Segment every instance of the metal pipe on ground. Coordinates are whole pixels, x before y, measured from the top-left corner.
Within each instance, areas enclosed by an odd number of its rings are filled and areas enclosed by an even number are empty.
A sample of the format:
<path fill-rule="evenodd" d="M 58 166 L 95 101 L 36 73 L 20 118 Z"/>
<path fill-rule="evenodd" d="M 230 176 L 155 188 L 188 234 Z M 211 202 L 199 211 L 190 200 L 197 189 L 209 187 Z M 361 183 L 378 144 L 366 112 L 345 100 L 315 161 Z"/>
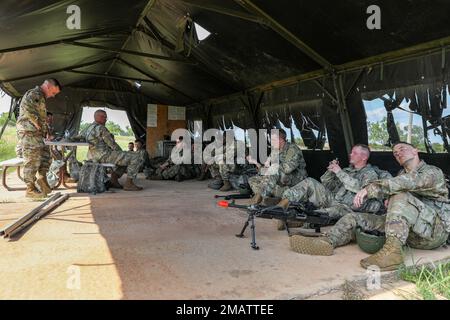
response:
<path fill-rule="evenodd" d="M 20 232 L 49 213 L 59 206 L 69 198 L 71 196 L 68 194 L 66 194 L 61 197 L 60 197 L 46 208 L 35 215 L 20 226 L 10 233 L 8 235 L 9 238 L 11 238 L 16 234 Z"/>
<path fill-rule="evenodd" d="M 3 235 L 4 237 L 8 237 L 10 233 L 11 233 L 16 229 L 26 222 L 35 215 L 43 208 L 48 204 L 52 202 L 61 196 L 61 192 L 58 192 L 37 207 L 14 222 L 7 226 L 6 226 L 4 230 L 0 231 L 0 235 Z"/>

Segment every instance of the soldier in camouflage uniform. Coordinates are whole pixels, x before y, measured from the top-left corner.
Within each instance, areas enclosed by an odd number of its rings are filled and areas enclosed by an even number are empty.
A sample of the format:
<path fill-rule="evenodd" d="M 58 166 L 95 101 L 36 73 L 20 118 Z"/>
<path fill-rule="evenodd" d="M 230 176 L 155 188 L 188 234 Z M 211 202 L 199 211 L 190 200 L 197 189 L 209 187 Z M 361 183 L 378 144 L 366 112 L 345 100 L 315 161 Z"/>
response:
<path fill-rule="evenodd" d="M 154 175 L 149 178 L 151 180 L 169 180 L 173 179 L 180 182 L 186 179 L 191 179 L 196 177 L 198 173 L 196 170 L 196 165 L 183 163 L 175 164 L 170 156 L 166 161 L 157 168 Z M 183 155 L 183 150 L 186 146 L 181 135 L 177 140 L 176 144 L 172 152 L 178 154 L 181 158 Z M 194 161 L 193 151 L 195 146 L 192 143 L 191 148 L 191 161 Z"/>
<path fill-rule="evenodd" d="M 60 92 L 60 83 L 55 79 L 48 79 L 40 86 L 38 86 L 26 92 L 23 97 L 20 104 L 19 115 L 16 126 L 21 152 L 24 159 L 24 180 L 27 186 L 26 193 L 26 197 L 38 198 L 46 196 L 51 190 L 46 177 L 48 169 L 45 160 L 46 154 L 44 141 L 48 136 L 48 130 L 46 120 L 46 99 L 53 97 Z M 36 189 L 35 182 L 40 186 L 41 192 Z M 36 172 L 39 176 L 36 181 Z"/>
<path fill-rule="evenodd" d="M 356 193 L 373 181 L 378 179 L 378 174 L 374 167 L 367 163 L 370 156 L 370 150 L 367 145 L 358 144 L 353 147 L 349 159 L 350 166 L 342 170 L 336 159 L 329 163 L 326 173 L 321 178 L 321 183 L 312 178 L 307 178 L 293 187 L 286 190 L 283 194 L 282 199 L 278 205 L 286 209 L 290 202 L 311 202 L 316 207 L 328 212 L 331 217 L 339 218 L 355 210 L 376 213 L 383 207 L 382 199 L 376 199 L 365 202 L 363 207 L 359 209 L 353 206 L 353 201 Z"/>
<path fill-rule="evenodd" d="M 224 192 L 232 189 L 233 188 L 230 182 L 230 178 L 232 174 L 238 174 L 245 167 L 241 164 L 237 164 L 237 152 L 238 148 L 245 150 L 245 145 L 244 147 L 241 141 L 234 140 L 232 144 L 227 145 L 226 140 L 226 133 L 224 133 L 223 140 L 223 149 L 221 148 L 215 149 L 219 152 L 215 156 L 215 162 L 209 166 L 209 170 L 213 179 L 218 181 L 212 185 L 218 185 L 223 184 L 219 190 Z M 233 159 L 233 163 L 226 163 L 227 159 Z M 223 152 L 221 153 L 221 149 Z"/>
<path fill-rule="evenodd" d="M 306 164 L 301 149 L 294 143 L 290 143 L 286 141 L 286 132 L 280 128 L 276 134 L 272 134 L 271 141 L 272 152 L 264 167 L 268 168 L 273 171 L 271 174 L 254 176 L 249 179 L 249 183 L 254 195 L 250 202 L 252 204 L 258 204 L 263 201 L 263 197 L 281 197 L 284 192 L 289 188 L 294 186 L 307 177 Z M 247 158 L 250 164 L 255 164 L 259 170 L 263 167 L 249 156 Z M 278 156 L 279 165 L 275 164 Z"/>
<path fill-rule="evenodd" d="M 97 110 L 94 115 L 94 122 L 87 127 L 80 135 L 85 141 L 89 143 L 89 148 L 87 156 L 89 160 L 92 160 L 101 163 L 113 163 L 117 166 L 116 170 L 111 173 L 111 187 L 116 188 L 122 188 L 127 191 L 138 191 L 143 189 L 135 185 L 133 181 L 137 176 L 139 170 L 142 166 L 142 158 L 138 153 L 123 151 L 115 141 L 114 137 L 105 126 L 107 119 L 107 113 L 103 110 Z M 127 178 L 123 187 L 119 184 L 118 179 L 123 175 L 126 170 L 127 172 Z"/>
<path fill-rule="evenodd" d="M 361 264 L 365 269 L 372 265 L 378 266 L 382 271 L 397 269 L 403 262 L 402 247 L 406 244 L 414 248 L 423 249 L 433 249 L 445 244 L 450 232 L 450 205 L 448 197 L 448 191 L 443 173 L 439 168 L 427 164 L 419 159 L 418 150 L 408 143 L 401 142 L 394 145 L 393 150 L 394 156 L 403 169 L 398 176 L 388 179 L 376 180 L 357 193 L 354 200 L 354 206 L 359 207 L 366 198 L 390 197 L 386 215 L 380 216 L 358 213 L 352 213 L 345 216 L 338 221 L 324 237 L 314 239 L 295 235 L 290 238 L 291 247 L 295 252 L 318 255 L 331 255 L 335 247 L 342 246 L 355 239 L 355 231 L 358 226 L 366 231 L 375 231 L 386 232 L 386 243 L 380 251 L 362 260 Z"/>
<path fill-rule="evenodd" d="M 49 170 L 52 159 L 51 158 L 51 154 L 50 147 L 46 145 L 44 145 L 43 152 L 41 158 L 41 167 L 42 167 L 44 171 L 48 172 Z M 54 134 L 53 119 L 53 115 L 51 112 L 47 112 L 46 116 L 47 130 L 48 130 L 47 135 L 47 140 L 51 141 L 55 138 Z"/>

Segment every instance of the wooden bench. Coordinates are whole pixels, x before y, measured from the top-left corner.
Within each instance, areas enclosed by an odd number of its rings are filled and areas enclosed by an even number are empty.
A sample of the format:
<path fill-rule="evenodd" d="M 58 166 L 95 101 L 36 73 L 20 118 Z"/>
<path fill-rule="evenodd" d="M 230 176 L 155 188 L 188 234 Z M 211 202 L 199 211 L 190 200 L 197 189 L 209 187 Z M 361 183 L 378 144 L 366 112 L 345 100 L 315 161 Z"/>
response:
<path fill-rule="evenodd" d="M 2 183 L 5 188 L 9 191 L 14 191 L 23 190 L 27 189 L 23 187 L 19 188 L 15 188 L 7 186 L 6 180 L 7 170 L 10 168 L 17 168 L 17 174 L 19 178 L 23 181 L 23 179 L 20 173 L 20 167 L 23 166 L 24 160 L 23 158 L 13 158 L 15 159 L 11 159 L 0 162 L 0 166 L 1 166 L 3 170 L 2 175 Z"/>

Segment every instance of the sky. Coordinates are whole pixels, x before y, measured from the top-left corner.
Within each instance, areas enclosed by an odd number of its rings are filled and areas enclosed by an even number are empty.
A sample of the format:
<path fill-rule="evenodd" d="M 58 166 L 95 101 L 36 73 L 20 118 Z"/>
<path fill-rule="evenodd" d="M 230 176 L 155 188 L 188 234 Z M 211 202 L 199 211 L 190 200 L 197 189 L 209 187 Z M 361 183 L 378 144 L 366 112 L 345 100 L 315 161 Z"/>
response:
<path fill-rule="evenodd" d="M 367 120 L 373 122 L 380 121 L 387 115 L 383 100 L 379 99 L 374 100 L 370 101 L 363 100 L 364 105 L 366 110 Z M 400 109 L 394 109 L 393 112 L 394 120 L 399 123 L 401 128 L 407 126 L 409 121 L 409 113 Z M 438 134 L 436 137 L 431 129 L 429 135 L 430 141 L 433 143 L 443 143 L 441 138 Z M 420 116 L 413 114 L 413 125 L 417 125 L 422 127 L 422 121 Z M 449 94 L 447 94 L 447 105 L 449 107 L 445 108 L 443 112 L 443 116 L 450 115 L 450 99 Z M 404 100 L 400 105 L 404 110 L 409 110 L 409 104 Z"/>

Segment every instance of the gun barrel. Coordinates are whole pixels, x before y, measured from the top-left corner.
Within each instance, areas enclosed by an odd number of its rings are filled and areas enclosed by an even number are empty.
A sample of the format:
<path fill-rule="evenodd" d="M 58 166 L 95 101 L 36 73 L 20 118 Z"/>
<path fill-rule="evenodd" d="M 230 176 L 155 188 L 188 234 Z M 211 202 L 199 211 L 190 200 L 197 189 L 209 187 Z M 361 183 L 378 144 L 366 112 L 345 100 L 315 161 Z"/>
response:
<path fill-rule="evenodd" d="M 230 207 L 246 209 L 249 209 L 250 207 L 246 205 L 238 205 L 233 202 L 235 201 L 229 202 L 224 200 L 217 202 L 218 206 L 220 206 L 226 208 Z"/>

